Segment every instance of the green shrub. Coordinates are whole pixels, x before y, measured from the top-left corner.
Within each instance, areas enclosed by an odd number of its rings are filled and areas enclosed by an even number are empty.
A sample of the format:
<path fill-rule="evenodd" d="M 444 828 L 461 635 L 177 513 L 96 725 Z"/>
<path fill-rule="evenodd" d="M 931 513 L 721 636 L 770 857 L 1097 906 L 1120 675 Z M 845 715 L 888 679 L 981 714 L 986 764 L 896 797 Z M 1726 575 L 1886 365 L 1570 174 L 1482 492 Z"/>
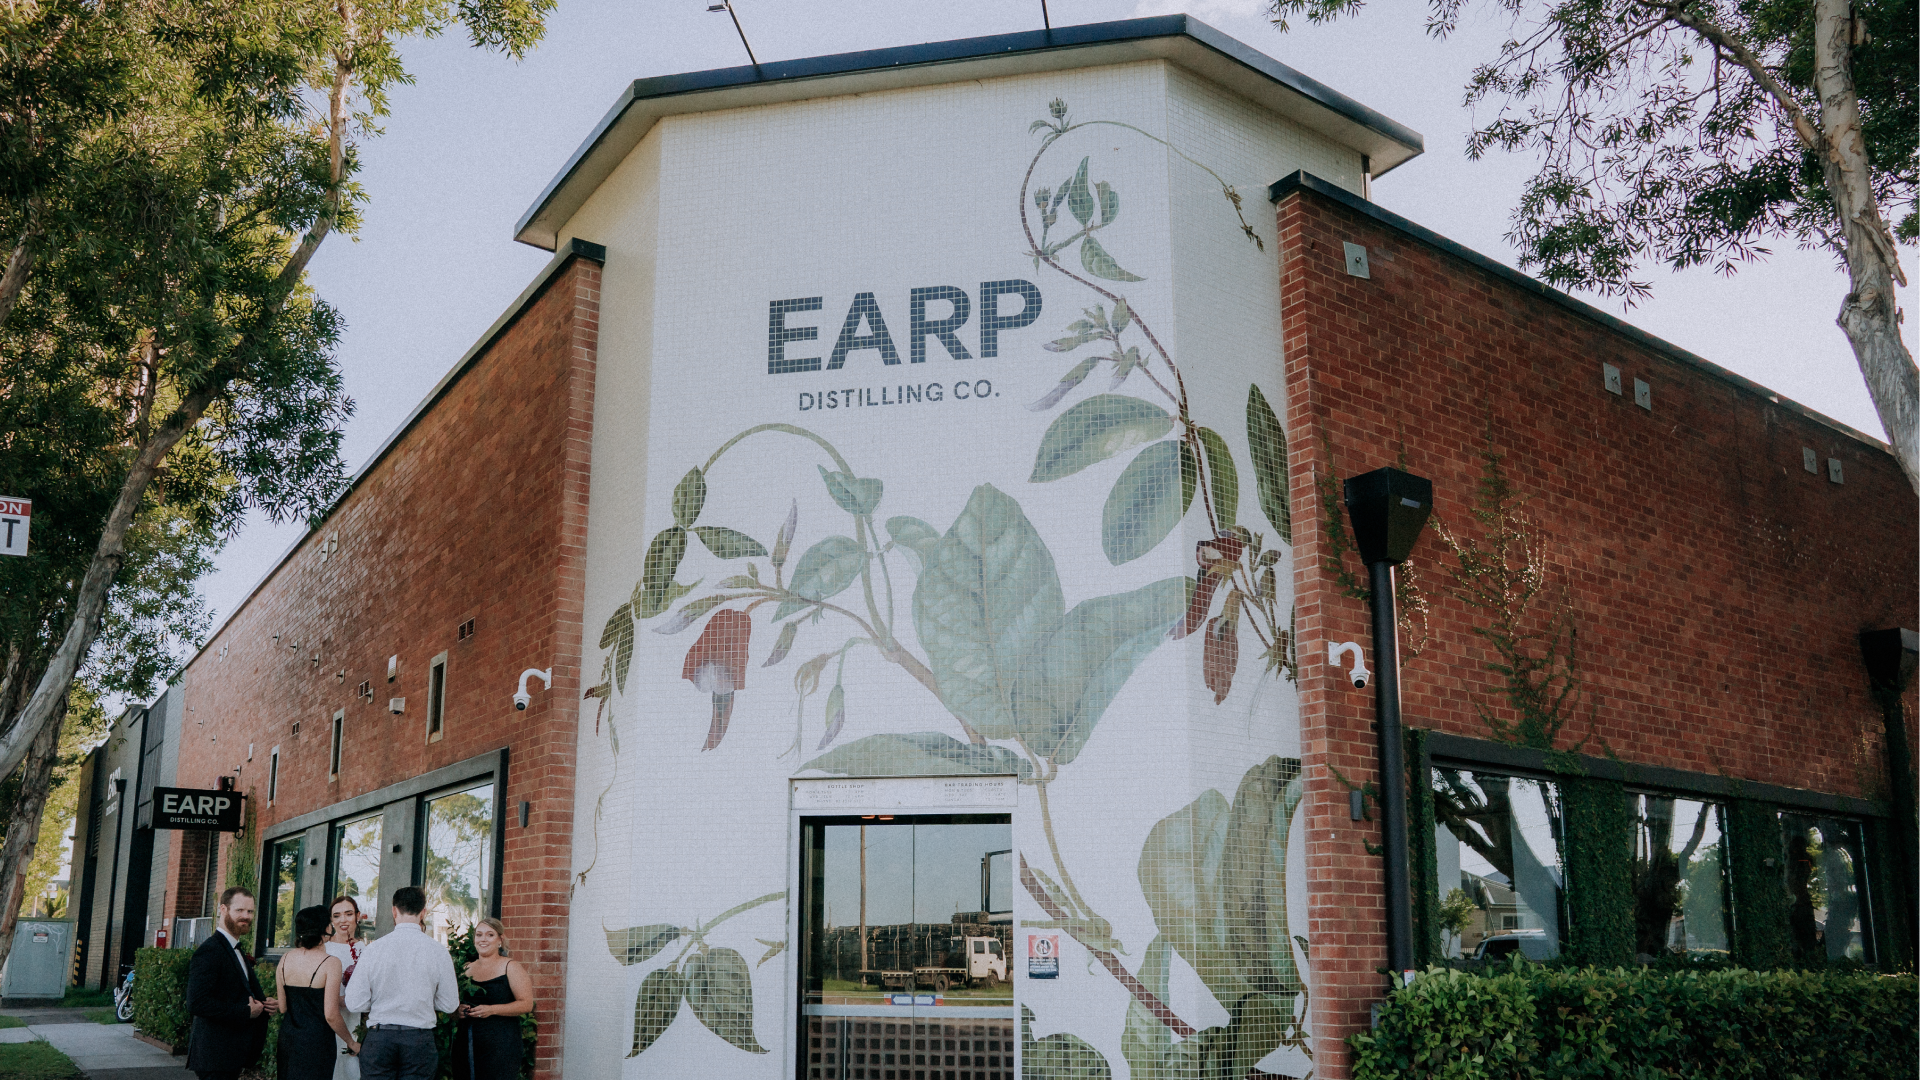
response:
<path fill-rule="evenodd" d="M 142 948 L 136 950 L 133 998 L 135 1027 L 140 1033 L 174 1046 L 184 1046 L 192 1026 L 186 999 L 188 972 L 194 950 Z"/>
<path fill-rule="evenodd" d="M 1376 1030 L 1351 1036 L 1355 1080 L 1428 1077 L 1456 1080 L 1563 1078 L 1796 1080 L 1910 1078 L 1916 1075 L 1914 1044 L 1919 1035 L 1920 983 L 1914 976 L 1835 971 L 1672 971 L 1551 969 L 1519 962 L 1491 977 L 1436 968 L 1388 997 Z"/>

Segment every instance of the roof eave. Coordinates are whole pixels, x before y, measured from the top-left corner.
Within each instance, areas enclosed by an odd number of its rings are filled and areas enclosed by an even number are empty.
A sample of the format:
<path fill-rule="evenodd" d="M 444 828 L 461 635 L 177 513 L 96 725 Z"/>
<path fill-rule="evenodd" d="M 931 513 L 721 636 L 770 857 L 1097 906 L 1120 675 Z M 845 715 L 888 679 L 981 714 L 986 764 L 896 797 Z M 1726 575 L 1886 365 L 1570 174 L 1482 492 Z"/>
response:
<path fill-rule="evenodd" d="M 515 240 L 552 251 L 562 226 L 660 119 L 670 116 L 1047 70 L 1064 70 L 1157 58 L 1178 62 L 1248 97 L 1285 111 L 1292 119 L 1368 156 L 1377 177 L 1425 150 L 1420 134 L 1190 16 L 1173 15 L 949 41 L 641 79 L 627 88 L 516 225 Z M 962 68 L 929 79 L 927 68 Z"/>

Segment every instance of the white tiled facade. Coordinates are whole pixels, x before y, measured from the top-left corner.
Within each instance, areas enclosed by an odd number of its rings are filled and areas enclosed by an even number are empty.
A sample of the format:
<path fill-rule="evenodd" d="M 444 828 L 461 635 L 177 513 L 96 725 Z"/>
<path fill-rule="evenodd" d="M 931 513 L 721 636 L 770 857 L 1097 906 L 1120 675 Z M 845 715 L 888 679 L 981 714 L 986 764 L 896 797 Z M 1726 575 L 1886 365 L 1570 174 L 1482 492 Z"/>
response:
<path fill-rule="evenodd" d="M 623 967 L 607 934 L 638 926 L 697 927 L 746 900 L 786 892 L 713 928 L 706 942 L 756 961 L 796 932 L 796 777 L 1005 774 L 1014 759 L 1039 764 L 1061 861 L 1106 932 L 1069 930 L 1057 980 L 1015 979 L 1016 1007 L 1033 1011 L 1029 1039 L 1071 1034 L 1122 1076 L 1145 1050 L 1127 1033 L 1132 995 L 1080 938 L 1095 939 L 1142 980 L 1153 941 L 1198 933 L 1157 922 L 1142 876 L 1208 885 L 1207 824 L 1253 770 L 1300 757 L 1298 699 L 1283 667 L 1269 673 L 1255 626 L 1242 618 L 1231 688 L 1217 705 L 1203 666 L 1207 629 L 1180 636 L 1198 545 L 1217 532 L 1202 493 L 1165 537 L 1143 516 L 1144 552 L 1115 562 L 1102 538 L 1109 497 L 1139 454 L 1173 453 L 1177 424 L 1155 431 L 1154 410 L 1177 414 L 1174 372 L 1141 330 L 1141 319 L 1178 366 L 1191 422 L 1219 433 L 1237 468 L 1238 522 L 1280 551 L 1268 632 L 1288 628 L 1292 563 L 1259 499 L 1247 417 L 1250 384 L 1284 409 L 1270 183 L 1299 168 L 1360 188 L 1361 158 L 1166 61 L 1147 61 L 677 116 L 660 121 L 560 231 L 606 246 L 592 457 L 584 682 L 612 684 L 582 712 L 564 1060 L 570 1076 L 794 1076 L 798 969 L 790 947 L 751 967 L 753 1053 L 714 1034 L 685 1008 L 645 1051 L 629 1058 L 641 979 L 674 960 L 682 942 Z M 1116 387 L 1107 361 L 1047 409 L 1030 408 L 1103 342 L 1060 353 L 1042 349 L 1104 297 L 1032 256 L 1021 226 L 1021 186 L 1058 99 L 1075 125 L 1039 159 L 1025 205 L 1039 235 L 1032 188 L 1060 189 L 1085 157 L 1097 221 L 1100 182 L 1118 195 L 1118 213 L 1095 237 L 1135 282 L 1092 277 L 1074 246 L 1057 253 L 1062 268 L 1126 299 L 1137 318 L 1120 337 L 1147 359 Z M 675 487 L 702 466 L 706 494 L 691 527 L 730 529 L 771 550 L 792 511 L 798 524 L 781 573 L 790 585 L 817 544 L 870 569 L 824 601 L 850 613 L 801 614 L 789 655 L 767 666 L 782 624 L 766 594 L 775 567 L 766 553 L 724 558 L 690 535 L 672 580 L 691 589 L 657 614 L 621 623 L 649 595 L 642 564 L 675 524 Z M 1007 527 L 1012 504 L 1025 524 L 993 534 L 1027 553 L 1007 575 L 977 579 L 989 635 L 969 654 L 950 628 L 926 633 L 935 603 L 915 604 L 921 581 L 960 552 L 893 520 L 915 518 L 940 537 L 989 519 Z M 786 314 L 787 326 L 820 328 L 817 340 L 786 343 L 787 359 L 828 358 L 859 293 L 872 293 L 901 361 L 857 348 L 839 370 L 769 373 L 769 305 L 819 296 L 819 309 Z M 1147 421 L 1074 433 L 1116 452 L 1057 479 L 1032 480 L 1051 427 L 1078 405 L 1108 393 Z M 1010 731 L 970 750 L 957 715 L 1035 715 L 1030 690 L 1092 730 L 1077 753 Z M 968 360 L 928 336 L 925 363 L 911 362 L 912 288 L 959 288 L 973 309 L 956 331 Z M 1230 1010 L 1176 943 L 1163 1004 L 1195 1030 L 1226 1027 Z M 982 356 L 983 282 L 1030 281 L 1043 298 L 1037 321 L 1000 330 L 997 357 Z M 1059 880 L 1034 783 L 1020 783 L 1012 815 L 1016 856 Z M 1303 861 L 1279 847 L 1286 818 L 1264 855 L 1285 859 L 1287 924 L 1304 933 Z M 884 483 L 869 525 L 842 507 L 872 488 L 829 488 L 836 451 L 853 478 Z M 922 732 L 955 740 L 946 767 L 899 752 L 889 737 Z M 1201 800 L 1178 845 L 1142 855 L 1157 825 Z M 1113 619 L 1074 621 L 1076 605 L 1137 592 Z M 1279 1046 L 1260 1067 L 1299 1076 L 1310 1066 L 1298 1049 Z M 1016 930 L 1049 918 L 1027 889 L 1015 889 Z M 1224 911 L 1280 942 L 1276 896 L 1274 912 Z M 889 620 L 898 653 L 848 641 Z M 810 659 L 833 653 L 802 703 L 794 676 Z M 826 706 L 836 681 L 843 687 L 844 725 L 827 739 Z M 1019 685 L 984 705 L 967 695 L 1003 675 Z M 667 633 L 688 603 L 736 596 Z M 1032 546 L 1036 537 L 1059 584 L 1052 601 Z M 810 431 L 762 430 L 708 460 L 739 433 L 774 423 Z M 625 625 L 634 641 L 624 681 L 616 676 Z M 1064 200 L 1051 239 L 1078 231 Z M 1003 315 L 1023 304 L 1012 292 L 997 299 Z"/>

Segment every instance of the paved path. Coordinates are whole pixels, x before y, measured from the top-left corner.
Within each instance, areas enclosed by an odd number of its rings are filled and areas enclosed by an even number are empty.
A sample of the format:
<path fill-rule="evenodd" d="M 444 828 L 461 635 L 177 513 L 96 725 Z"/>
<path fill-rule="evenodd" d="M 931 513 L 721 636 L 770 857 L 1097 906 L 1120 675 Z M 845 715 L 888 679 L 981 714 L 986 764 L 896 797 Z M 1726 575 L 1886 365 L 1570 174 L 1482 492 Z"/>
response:
<path fill-rule="evenodd" d="M 68 1056 L 89 1080 L 195 1080 L 183 1066 L 183 1060 L 135 1038 L 133 1025 L 89 1023 L 69 1015 L 75 1010 L 50 1010 L 29 1015 L 23 1010 L 7 1010 L 8 1014 L 28 1019 L 29 1027 L 0 1029 L 0 1042 L 17 1042 L 43 1039 Z"/>

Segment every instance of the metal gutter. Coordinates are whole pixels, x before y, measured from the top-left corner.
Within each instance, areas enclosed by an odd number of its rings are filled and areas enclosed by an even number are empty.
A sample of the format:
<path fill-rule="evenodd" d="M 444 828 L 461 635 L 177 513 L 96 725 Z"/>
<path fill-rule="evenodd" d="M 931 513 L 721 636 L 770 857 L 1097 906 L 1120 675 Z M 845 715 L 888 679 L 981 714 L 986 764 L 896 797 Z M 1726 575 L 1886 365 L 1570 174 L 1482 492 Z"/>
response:
<path fill-rule="evenodd" d="M 1490 258 L 1304 171 L 1297 171 L 1270 186 L 1269 197 L 1275 202 L 1296 191 L 1311 191 L 1419 240 L 1521 289 L 1659 353 L 1806 418 L 1873 449 L 1891 454 L 1891 449 L 1885 442 L 1782 396 L 1765 387 Z"/>
<path fill-rule="evenodd" d="M 636 80 L 622 94 L 516 224 L 515 240 L 551 250 L 561 227 L 659 120 L 668 116 L 1053 70 L 1064 70 L 1158 58 L 1170 60 L 1265 105 L 1371 159 L 1376 177 L 1424 151 L 1421 134 L 1188 15 L 1170 15 L 972 38 L 703 71 Z"/>

